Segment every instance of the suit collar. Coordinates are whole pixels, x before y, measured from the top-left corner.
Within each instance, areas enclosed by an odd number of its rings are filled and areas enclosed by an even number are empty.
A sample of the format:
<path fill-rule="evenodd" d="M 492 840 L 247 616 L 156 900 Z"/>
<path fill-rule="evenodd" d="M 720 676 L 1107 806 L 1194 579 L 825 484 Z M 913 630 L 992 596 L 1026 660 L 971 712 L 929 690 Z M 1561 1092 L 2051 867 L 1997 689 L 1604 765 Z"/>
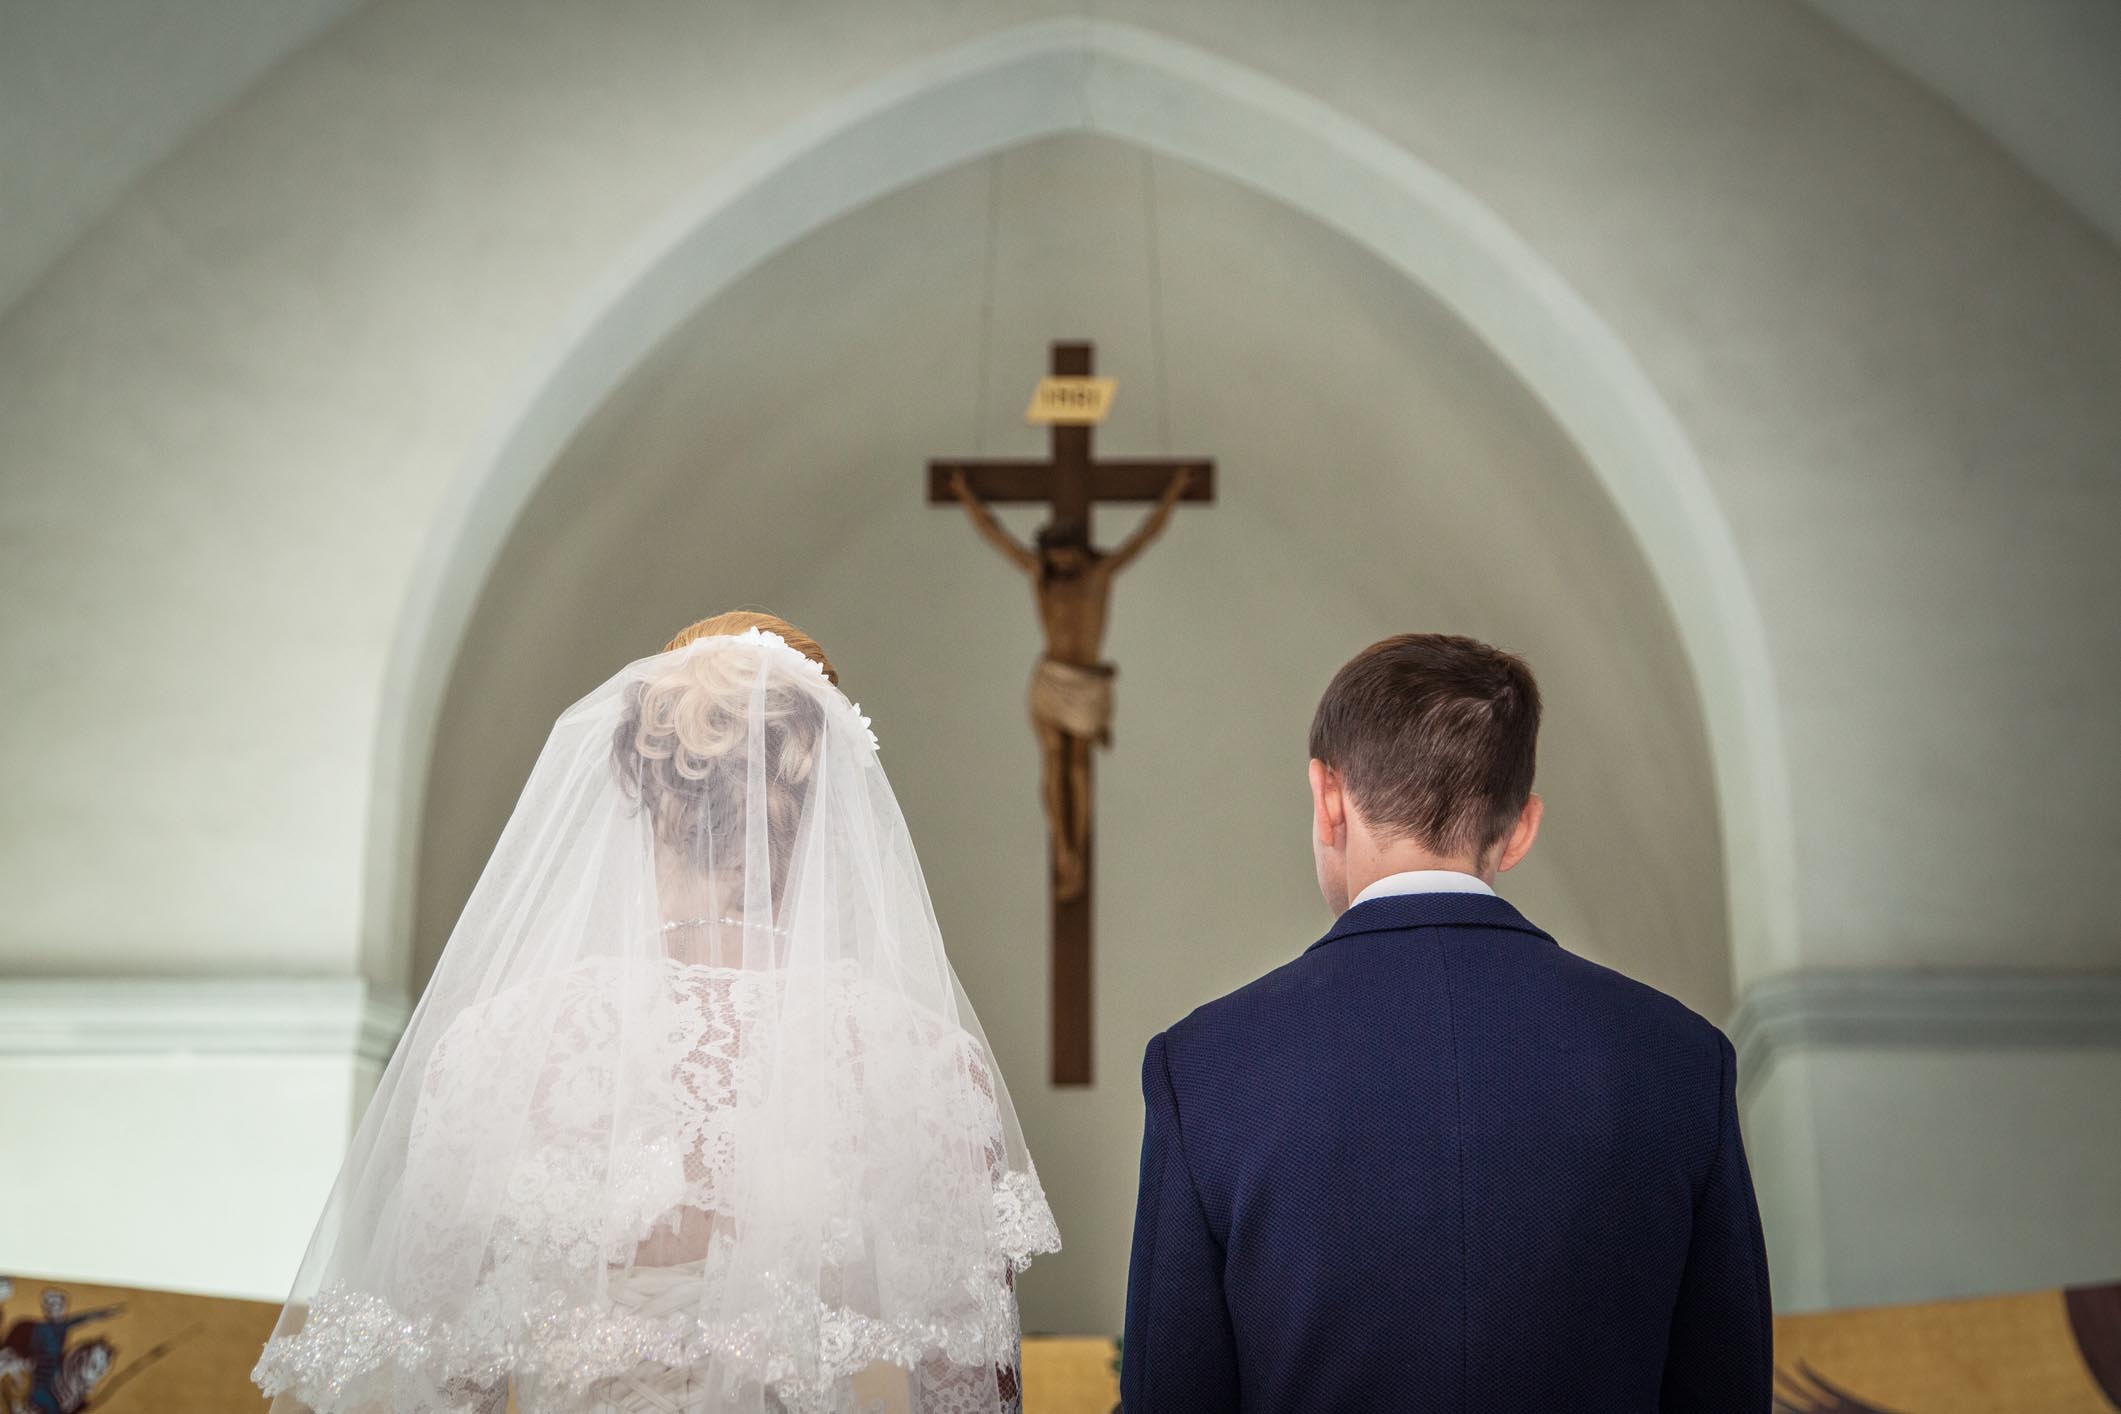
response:
<path fill-rule="evenodd" d="M 1512 930 L 1553 942 L 1552 937 L 1528 921 L 1516 908 L 1499 896 L 1467 892 L 1427 892 L 1376 897 L 1348 908 L 1323 937 L 1306 949 L 1306 953 L 1348 936 L 1426 927 L 1462 926 Z"/>

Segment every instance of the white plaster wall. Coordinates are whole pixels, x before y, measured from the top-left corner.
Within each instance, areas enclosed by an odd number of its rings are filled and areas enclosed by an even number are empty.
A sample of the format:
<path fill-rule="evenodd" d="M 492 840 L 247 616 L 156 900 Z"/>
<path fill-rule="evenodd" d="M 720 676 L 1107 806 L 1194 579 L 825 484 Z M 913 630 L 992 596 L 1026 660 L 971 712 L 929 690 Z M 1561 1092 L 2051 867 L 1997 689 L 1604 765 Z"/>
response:
<path fill-rule="evenodd" d="M 219 0 L 173 9 L 141 0 L 101 0 L 95 5 L 52 5 L 39 0 L 3 0 L 0 11 L 0 207 L 13 216 L 0 233 L 0 309 L 4 309 L 118 194 L 272 66 L 356 6 L 357 0 L 314 0 L 301 4 Z M 2121 12 L 2108 0 L 2022 0 L 2005 8 L 1971 0 L 1809 0 L 1814 6 L 1957 106 L 2114 239 L 2121 239 L 2121 83 Z"/>
<path fill-rule="evenodd" d="M 1755 1092 L 1741 1101 L 1741 1125 L 1766 1244 L 1773 1302 L 1778 1311 L 1825 1309 L 1833 1305 L 1822 1234 L 1824 1226 L 1819 1154 L 1811 1086 L 1812 1057 L 1801 1051 L 1780 1058 L 1762 1077 Z"/>
<path fill-rule="evenodd" d="M 284 1300 L 358 1114 L 349 1108 L 356 1080 L 348 1062 L 326 1058 L 166 1058 L 0 1060 L 0 1083 L 9 1087 L 8 1128 L 35 1141 L 7 1146 L 10 1201 L 51 1220 L 10 1222 L 0 1249 L 5 1269 L 100 1282 L 272 1300 Z"/>
<path fill-rule="evenodd" d="M 193 0 L 178 6 L 150 0 L 95 0 L 81 5 L 44 0 L 0 0 L 0 214 L 0 313 L 4 310 L 143 173 L 188 138 L 260 75 L 354 7 L 358 0 Z"/>
<path fill-rule="evenodd" d="M 1813 5 L 1939 92 L 1988 131 L 2021 162 L 2050 182 L 2112 240 L 2121 241 L 2121 59 L 2121 7 L 2108 0 L 2018 0 L 2003 6 L 1976 0 L 1809 0 Z"/>
<path fill-rule="evenodd" d="M 390 1038 L 403 1021 L 403 1006 L 371 998 L 352 980 L 249 979 L 0 981 L 0 1163 L 11 1219 L 0 1227 L 0 1270 L 270 1300 L 284 1299 L 336 1174 L 341 1153 L 378 1081 Z"/>
<path fill-rule="evenodd" d="M 1293 957 L 1327 927 L 1306 847 L 1305 730 L 1324 683 L 1351 652 L 1392 631 L 1444 627 L 1488 636 L 1529 654 L 1549 701 L 1539 784 L 1550 805 L 1544 843 L 1505 887 L 1518 904 L 1578 950 L 1661 985 L 1717 1018 L 1731 1005 L 1714 788 L 1698 706 L 1669 614 L 1616 512 L 1575 450 L 1466 327 L 1376 259 L 1276 202 L 1113 140 L 1067 136 L 952 170 L 856 212 L 777 256 L 691 318 L 588 425 L 526 510 L 482 595 L 443 717 L 423 832 L 420 933 L 424 953 L 446 937 L 556 713 L 583 690 L 708 611 L 763 603 L 818 634 L 878 731 L 958 968 L 999 1053 L 1067 1245 L 1024 1278 L 1024 1315 L 1034 1329 L 1107 1330 L 1120 1326 L 1140 1133 L 1139 1060 L 1148 1038 L 1198 1004 Z M 1219 503 L 1189 510 L 1117 588 L 1109 650 L 1121 667 L 1118 744 L 1100 763 L 1096 1089 L 1058 1093 L 1046 1086 L 1046 918 L 1036 750 L 1021 703 L 1038 642 L 1029 589 L 952 509 L 924 505 L 925 458 L 948 453 L 1038 455 L 1045 439 L 1019 417 L 1053 334 L 1092 337 L 1122 391 L 1100 441 L 1106 453 L 1208 452 L 1219 458 Z M 1146 192 L 1154 181 L 1170 406 L 1166 439 L 1153 357 Z M 990 210 L 997 222 L 992 391 L 978 407 L 981 277 Z M 1100 529 L 1116 540 L 1132 515 L 1108 512 Z"/>
<path fill-rule="evenodd" d="M 2101 1282 L 2121 1267 L 2121 971 L 2071 973 L 2003 969 L 1812 970 L 1749 987 L 1728 1029 L 1738 1049 L 1741 1111 L 1767 1238 L 1777 1307 L 1786 1310 L 1944 1299 L 1981 1293 Z"/>
<path fill-rule="evenodd" d="M 1825 1244 L 1834 1303 L 1856 1305 L 2112 1281 L 2121 1260 L 2121 1050 L 2017 1050 L 1967 1056 L 1952 1050 L 1913 1050 L 1879 1053 L 1823 1051 L 1811 1075 L 1822 1189 L 1828 1196 Z"/>
<path fill-rule="evenodd" d="M 1027 13 L 997 5 L 812 8 L 793 25 L 687 5 L 511 12 L 504 26 L 471 4 L 366 9 L 279 67 L 204 136 L 155 170 L 0 327 L 0 510 L 11 545 L 0 587 L 18 605 L 0 648 L 13 690 L 5 815 L 6 953 L 18 969 L 350 967 L 379 668 L 422 528 L 546 330 L 642 226 L 761 133 L 891 64 Z M 2102 551 L 2121 427 L 2106 395 L 2121 363 L 2121 258 L 1987 141 L 1825 22 L 1784 4 L 1519 7 L 1436 3 L 1245 11 L 1172 3 L 1141 18 L 1330 99 L 1444 169 L 1513 223 L 1610 320 L 1678 411 L 1729 514 L 1768 625 L 1792 767 L 1805 960 L 1979 962 L 2007 935 L 2018 962 L 2082 967 L 2113 956 L 2108 905 L 2080 883 L 2113 837 L 2120 754 L 2108 750 L 2116 562 Z M 184 747 L 136 762 L 122 791 L 85 790 L 112 735 L 136 714 L 164 722 Z M 92 862 L 38 823 L 61 815 L 107 825 L 108 853 Z M 79 652 L 121 618 L 137 646 L 124 655 Z M 2018 890 L 1987 889 L 1972 857 L 2012 871 Z"/>

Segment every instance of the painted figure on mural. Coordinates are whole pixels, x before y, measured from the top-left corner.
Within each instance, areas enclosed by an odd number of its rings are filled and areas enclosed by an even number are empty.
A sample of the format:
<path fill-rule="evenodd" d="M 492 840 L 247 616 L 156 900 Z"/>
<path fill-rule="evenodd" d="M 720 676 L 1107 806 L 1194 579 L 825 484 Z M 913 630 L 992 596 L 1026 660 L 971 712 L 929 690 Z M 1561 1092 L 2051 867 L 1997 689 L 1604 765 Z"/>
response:
<path fill-rule="evenodd" d="M 67 1343 L 74 1328 L 117 1316 L 123 1306 L 111 1306 L 69 1315 L 69 1297 L 58 1288 L 48 1288 L 41 1294 L 42 1318 L 22 1318 L 9 1325 L 0 1346 L 0 1397 L 5 1399 L 6 1414 L 80 1414 L 114 1364 L 115 1350 L 107 1340 L 94 1340 L 69 1348 Z M 12 1283 L 0 1277 L 0 1303 L 12 1295 Z"/>

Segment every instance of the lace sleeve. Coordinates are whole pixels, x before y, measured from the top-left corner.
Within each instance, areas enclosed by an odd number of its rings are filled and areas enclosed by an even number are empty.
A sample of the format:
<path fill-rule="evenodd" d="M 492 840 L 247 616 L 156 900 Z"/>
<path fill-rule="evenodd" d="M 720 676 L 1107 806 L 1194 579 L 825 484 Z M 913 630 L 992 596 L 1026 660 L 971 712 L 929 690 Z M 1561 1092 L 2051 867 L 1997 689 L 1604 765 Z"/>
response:
<path fill-rule="evenodd" d="M 1021 1380 L 1018 1362 L 991 1366 L 963 1366 L 937 1357 L 923 1362 L 916 1371 L 912 1414 L 1022 1414 Z"/>

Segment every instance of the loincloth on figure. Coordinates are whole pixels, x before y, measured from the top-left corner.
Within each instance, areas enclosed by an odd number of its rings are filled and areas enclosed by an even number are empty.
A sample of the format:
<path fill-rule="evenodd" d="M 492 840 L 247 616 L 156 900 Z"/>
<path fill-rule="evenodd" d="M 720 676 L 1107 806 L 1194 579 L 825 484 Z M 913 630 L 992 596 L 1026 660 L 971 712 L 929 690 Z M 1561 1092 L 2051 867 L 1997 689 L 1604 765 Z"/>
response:
<path fill-rule="evenodd" d="M 1109 746 L 1114 709 L 1114 682 L 1117 667 L 1110 664 L 1085 666 L 1042 657 L 1034 672 L 1030 689 L 1030 708 L 1033 721 L 1042 726 L 1049 726 L 1071 736 Z"/>

